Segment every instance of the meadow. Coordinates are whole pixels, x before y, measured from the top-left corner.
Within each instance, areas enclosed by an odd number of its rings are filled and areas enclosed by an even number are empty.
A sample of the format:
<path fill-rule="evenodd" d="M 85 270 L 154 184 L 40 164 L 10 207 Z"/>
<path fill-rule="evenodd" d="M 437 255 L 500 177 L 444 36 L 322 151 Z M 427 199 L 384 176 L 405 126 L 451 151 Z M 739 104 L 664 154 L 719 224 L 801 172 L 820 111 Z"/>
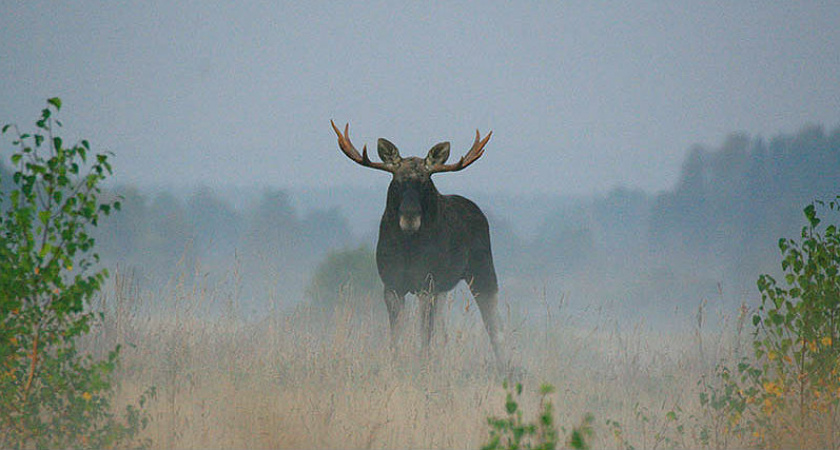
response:
<path fill-rule="evenodd" d="M 494 369 L 492 352 L 477 309 L 466 291 L 456 288 L 446 301 L 444 332 L 437 333 L 431 358 L 419 357 L 417 333 L 408 333 L 395 357 L 389 352 L 387 316 L 381 298 L 350 299 L 330 312 L 302 303 L 294 309 L 281 307 L 289 300 L 275 295 L 270 313 L 245 315 L 235 272 L 225 281 L 211 285 L 198 277 L 179 276 L 157 292 L 141 292 L 130 275 L 115 271 L 99 302 L 105 318 L 84 343 L 92 352 L 103 352 L 120 343 L 122 350 L 116 406 L 130 403 L 152 385 L 158 393 L 147 409 L 152 420 L 144 435 L 158 448 L 478 448 L 488 440 L 487 417 L 504 415 L 504 380 Z M 527 308 L 503 292 L 500 299 L 510 347 L 524 387 L 520 403 L 528 420 L 537 413 L 540 384 L 551 384 L 556 423 L 564 434 L 590 414 L 594 417 L 592 448 L 738 447 L 726 423 L 699 402 L 699 394 L 713 379 L 717 362 L 738 359 L 743 348 L 745 310 L 708 312 L 702 303 L 693 314 L 675 314 L 665 330 L 643 319 L 634 320 L 613 316 L 595 303 L 589 311 L 571 311 L 561 298 L 539 298 Z M 408 324 L 418 324 L 417 317 L 409 317 Z M 406 309 L 415 315 L 415 304 Z"/>

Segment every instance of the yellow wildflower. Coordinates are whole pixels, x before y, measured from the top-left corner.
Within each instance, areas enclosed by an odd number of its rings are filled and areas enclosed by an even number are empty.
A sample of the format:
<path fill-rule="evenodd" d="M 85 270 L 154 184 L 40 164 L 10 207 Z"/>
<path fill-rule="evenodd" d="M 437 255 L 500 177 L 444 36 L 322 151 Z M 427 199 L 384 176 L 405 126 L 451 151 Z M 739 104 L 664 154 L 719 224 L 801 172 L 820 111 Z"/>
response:
<path fill-rule="evenodd" d="M 781 396 L 783 391 L 782 387 L 778 384 L 774 382 L 770 381 L 763 382 L 763 386 L 766 392 L 772 395 Z"/>
<path fill-rule="evenodd" d="M 82 395 L 82 398 L 87 401 L 89 401 L 92 399 L 92 395 L 88 392 L 84 392 Z"/>
<path fill-rule="evenodd" d="M 831 337 L 825 336 L 827 337 L 823 337 L 820 342 L 821 342 L 822 345 L 828 347 L 832 345 L 832 341 Z"/>

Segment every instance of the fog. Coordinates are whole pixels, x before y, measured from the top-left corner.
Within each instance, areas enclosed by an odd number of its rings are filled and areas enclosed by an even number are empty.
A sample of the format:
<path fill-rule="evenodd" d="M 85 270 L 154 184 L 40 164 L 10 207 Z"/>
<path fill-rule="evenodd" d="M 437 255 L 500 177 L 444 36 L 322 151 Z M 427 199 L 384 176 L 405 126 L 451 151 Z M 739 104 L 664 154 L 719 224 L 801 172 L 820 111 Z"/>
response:
<path fill-rule="evenodd" d="M 481 159 L 462 171 L 432 177 L 440 193 L 465 195 L 479 205 L 489 219 L 501 304 L 515 356 L 530 382 L 554 382 L 573 419 L 590 410 L 626 422 L 637 446 L 650 447 L 637 407 L 684 400 L 698 373 L 711 374 L 719 358 L 740 358 L 743 321 L 759 305 L 758 275 L 780 273 L 778 238 L 799 236 L 807 203 L 840 195 L 840 5 L 835 2 L 689 2 L 473 4 L 436 6 L 419 3 L 242 3 L 218 5 L 190 1 L 123 4 L 24 2 L 0 6 L 0 121 L 28 129 L 49 96 L 61 97 L 64 142 L 87 138 L 95 151 L 112 151 L 114 170 L 102 195 L 120 198 L 123 210 L 101 220 L 94 233 L 102 267 L 112 274 L 99 303 L 108 317 L 92 347 L 128 344 L 124 380 L 130 388 L 158 383 L 170 403 L 158 407 L 152 434 L 157 447 L 274 447 L 287 446 L 446 447 L 479 446 L 489 402 L 501 399 L 480 319 L 463 283 L 446 299 L 448 328 L 440 337 L 436 362 L 411 359 L 402 366 L 387 358 L 387 317 L 373 255 L 390 175 L 356 165 L 341 153 L 329 122 L 348 123 L 354 145 L 372 150 L 378 137 L 387 137 L 406 155 L 423 156 L 434 143 L 451 140 L 453 161 L 468 150 L 476 131 L 494 132 Z M 235 417 L 204 402 L 222 399 L 249 411 L 273 411 L 271 418 Z M 0 142 L 0 190 L 11 189 L 10 138 Z M 470 433 L 451 429 L 469 411 Z"/>
<path fill-rule="evenodd" d="M 758 303 L 755 283 L 760 273 L 778 274 L 780 258 L 776 243 L 780 237 L 796 237 L 805 221 L 801 208 L 813 200 L 833 198 L 840 183 L 840 130 L 811 125 L 791 134 L 779 134 L 768 140 L 734 133 L 715 145 L 693 147 L 684 161 L 675 187 L 655 194 L 638 189 L 616 188 L 602 194 L 572 196 L 535 193 L 508 194 L 466 189 L 458 192 L 473 199 L 485 212 L 490 222 L 494 257 L 506 305 L 539 315 L 548 297 L 576 311 L 607 309 L 624 317 L 645 317 L 662 326 L 683 326 L 664 319 L 678 311 L 685 317 L 702 304 L 725 312 Z M 140 288 L 155 292 L 173 283 L 234 284 L 246 316 L 258 318 L 277 305 L 287 309 L 321 302 L 325 296 L 337 303 L 339 292 L 351 286 L 362 290 L 360 296 L 382 296 L 373 260 L 379 219 L 385 206 L 385 190 L 343 185 L 318 189 L 296 188 L 235 188 L 209 187 L 144 189 L 121 184 L 109 189 L 107 195 L 121 195 L 123 210 L 104 221 L 95 231 L 104 265 L 129 274 Z M 351 164 L 350 168 L 388 179 L 380 174 Z M 468 176 L 470 168 L 462 173 L 434 176 Z"/>
<path fill-rule="evenodd" d="M 259 4 L 212 6 L 191 2 L 101 5 L 28 2 L 5 6 L 0 19 L 0 115 L 4 122 L 26 123 L 51 95 L 63 98 L 67 139 L 86 137 L 97 150 L 115 153 L 109 193 L 124 196 L 124 210 L 98 229 L 103 264 L 132 274 L 138 284 L 152 291 L 184 277 L 222 283 L 235 273 L 247 308 L 258 317 L 271 293 L 281 293 L 283 306 L 310 303 L 316 270 L 340 251 L 373 250 L 389 177 L 353 164 L 338 150 L 329 119 L 347 123 L 357 148 L 387 136 L 407 155 L 423 155 L 436 141 L 451 140 L 455 159 L 468 149 L 476 128 L 494 133 L 481 160 L 463 172 L 439 174 L 434 179 L 440 192 L 464 194 L 478 203 L 490 218 L 495 257 L 506 302 L 525 308 L 548 295 L 584 309 L 597 304 L 641 314 L 657 314 L 710 301 L 727 308 L 756 301 L 755 278 L 777 268 L 776 239 L 795 235 L 802 224 L 801 210 L 808 201 L 835 194 L 840 63 L 840 7 L 830 2 L 803 5 L 720 2 L 581 6 L 549 4 L 471 6 Z"/>

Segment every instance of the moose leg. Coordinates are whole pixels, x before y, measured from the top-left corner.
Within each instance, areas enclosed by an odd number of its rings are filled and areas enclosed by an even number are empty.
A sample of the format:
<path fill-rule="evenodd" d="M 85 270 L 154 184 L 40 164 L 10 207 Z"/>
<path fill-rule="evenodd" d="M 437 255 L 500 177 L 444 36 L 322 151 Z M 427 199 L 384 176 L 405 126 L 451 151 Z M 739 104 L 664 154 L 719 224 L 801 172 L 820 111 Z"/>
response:
<path fill-rule="evenodd" d="M 424 356 L 428 356 L 430 351 L 431 341 L 434 334 L 435 323 L 440 304 L 440 295 L 436 294 L 422 294 L 419 297 L 422 314 L 421 331 L 422 346 Z"/>
<path fill-rule="evenodd" d="M 497 305 L 498 301 L 496 293 L 483 293 L 473 290 L 472 292 L 477 303 L 495 355 L 497 364 L 500 370 L 504 373 L 508 371 L 510 363 L 505 346 L 503 324 L 497 309 Z"/>
<path fill-rule="evenodd" d="M 388 310 L 390 327 L 390 346 L 392 352 L 396 352 L 399 334 L 401 333 L 402 312 L 405 300 L 404 295 L 400 295 L 395 291 L 386 288 L 384 292 L 384 299 Z"/>

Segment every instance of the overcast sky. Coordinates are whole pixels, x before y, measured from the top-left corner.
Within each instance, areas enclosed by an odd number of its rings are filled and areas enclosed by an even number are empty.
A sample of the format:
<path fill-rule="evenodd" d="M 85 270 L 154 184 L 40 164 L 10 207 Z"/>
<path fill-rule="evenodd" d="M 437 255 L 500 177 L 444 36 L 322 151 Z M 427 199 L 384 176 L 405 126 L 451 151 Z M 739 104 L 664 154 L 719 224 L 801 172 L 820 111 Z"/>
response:
<path fill-rule="evenodd" d="M 354 145 L 374 148 L 377 137 L 388 137 L 406 155 L 424 155 L 435 142 L 451 140 L 453 159 L 469 149 L 476 129 L 495 132 L 482 159 L 462 173 L 436 175 L 441 191 L 468 190 L 586 194 L 623 186 L 654 192 L 670 188 L 676 181 L 684 155 L 693 143 L 716 145 L 731 131 L 769 137 L 815 123 L 831 128 L 840 124 L 840 2 L 700 1 L 588 2 L 473 2 L 442 6 L 445 2 L 364 2 L 217 2 L 192 1 L 136 2 L 4 2 L 0 3 L 0 123 L 14 122 L 31 127 L 47 97 L 61 96 L 67 137 L 87 137 L 95 147 L 115 152 L 116 181 L 144 186 L 189 184 L 293 187 L 387 185 L 388 175 L 357 166 L 340 153 L 328 120 L 349 124 Z"/>

